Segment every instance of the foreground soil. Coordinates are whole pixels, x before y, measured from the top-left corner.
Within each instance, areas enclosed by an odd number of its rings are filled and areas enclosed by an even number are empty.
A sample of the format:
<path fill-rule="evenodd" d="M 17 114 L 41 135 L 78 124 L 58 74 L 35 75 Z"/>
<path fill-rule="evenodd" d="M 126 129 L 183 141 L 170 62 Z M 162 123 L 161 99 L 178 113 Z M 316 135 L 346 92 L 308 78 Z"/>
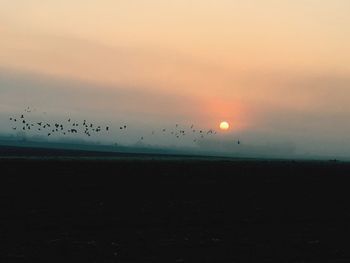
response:
<path fill-rule="evenodd" d="M 350 164 L 335 162 L 188 160 L 155 160 L 144 160 L 85 160 L 73 159 L 52 160 L 0 159 L 0 262 L 245 262 L 350 262 Z"/>

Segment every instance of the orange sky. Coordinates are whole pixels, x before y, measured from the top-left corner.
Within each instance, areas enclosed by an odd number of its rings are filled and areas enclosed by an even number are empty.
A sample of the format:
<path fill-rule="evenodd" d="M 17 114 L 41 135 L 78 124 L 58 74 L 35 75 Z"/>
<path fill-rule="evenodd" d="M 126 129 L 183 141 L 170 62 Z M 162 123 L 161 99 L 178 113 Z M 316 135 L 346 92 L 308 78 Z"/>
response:
<path fill-rule="evenodd" d="M 262 128 L 269 129 L 272 118 L 277 128 L 282 127 L 276 124 L 276 112 L 285 112 L 288 116 L 292 114 L 342 116 L 349 114 L 350 78 L 350 2 L 346 0 L 323 1 L 311 0 L 219 0 L 180 0 L 174 1 L 152 0 L 112 1 L 82 0 L 40 1 L 0 0 L 0 68 L 21 72 L 31 72 L 35 75 L 51 75 L 58 79 L 90 83 L 102 92 L 123 87 L 132 91 L 140 90 L 185 97 L 193 100 L 193 105 L 199 105 L 196 110 L 188 106 L 194 118 L 206 125 L 213 125 L 223 119 L 233 122 L 236 130 L 242 131 Z M 146 110 L 143 105 L 135 104 L 135 108 L 141 112 Z M 343 122 L 339 121 L 343 129 L 348 129 Z"/>

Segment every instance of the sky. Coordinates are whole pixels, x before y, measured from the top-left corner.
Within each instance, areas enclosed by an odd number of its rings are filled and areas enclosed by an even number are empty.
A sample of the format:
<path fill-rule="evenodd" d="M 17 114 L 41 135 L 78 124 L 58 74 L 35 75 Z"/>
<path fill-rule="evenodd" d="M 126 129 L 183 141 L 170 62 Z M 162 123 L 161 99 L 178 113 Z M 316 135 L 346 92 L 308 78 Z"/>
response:
<path fill-rule="evenodd" d="M 120 123 L 127 122 L 134 126 L 134 134 L 121 140 L 131 143 L 144 132 L 178 123 L 185 125 L 192 123 L 204 129 L 217 128 L 221 120 L 226 120 L 231 124 L 229 132 L 218 132 L 221 140 L 241 138 L 248 144 L 293 144 L 298 153 L 350 156 L 350 15 L 350 2 L 346 0 L 321 1 L 317 0 L 178 0 L 174 1 L 152 0 L 63 0 L 59 1 L 49 0 L 0 0 L 0 132 L 6 133 L 11 132 L 6 121 L 9 115 L 20 112 L 26 106 L 36 107 L 41 112 L 48 112 L 56 118 L 63 118 L 68 115 L 79 118 L 88 117 L 104 122 Z M 164 137 L 162 143 L 171 145 L 176 142 Z M 158 139 L 148 143 L 158 143 Z"/>

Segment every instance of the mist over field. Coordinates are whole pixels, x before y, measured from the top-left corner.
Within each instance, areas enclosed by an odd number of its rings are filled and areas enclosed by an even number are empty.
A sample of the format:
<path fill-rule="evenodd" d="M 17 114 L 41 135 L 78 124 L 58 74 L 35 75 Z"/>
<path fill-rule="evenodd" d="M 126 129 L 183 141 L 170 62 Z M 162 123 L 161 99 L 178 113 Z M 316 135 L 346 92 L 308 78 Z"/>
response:
<path fill-rule="evenodd" d="M 249 156 L 255 156 L 257 151 L 265 156 L 289 156 L 300 155 L 323 156 L 349 156 L 349 136 L 350 126 L 346 120 L 345 108 L 341 105 L 321 113 L 311 112 L 306 114 L 293 109 L 276 111 L 257 112 L 261 117 L 259 124 L 236 131 L 233 122 L 231 131 L 220 131 L 216 122 L 206 122 L 205 114 L 200 101 L 185 94 L 181 95 L 168 92 L 154 92 L 135 87 L 134 88 L 97 85 L 67 79 L 63 80 L 53 77 L 1 69 L 0 77 L 0 93 L 1 103 L 0 124 L 1 134 L 14 136 L 20 139 L 61 142 L 98 143 L 113 145 L 152 147 L 179 148 L 231 153 L 235 154 L 242 152 Z M 12 130 L 13 123 L 9 121 L 9 117 L 18 116 L 25 113 L 26 118 L 34 122 L 46 121 L 57 122 L 67 122 L 68 118 L 81 122 L 85 119 L 96 124 L 110 126 L 110 132 L 87 137 L 81 134 L 67 136 L 59 135 L 48 137 L 44 132 L 32 131 Z M 198 136 L 193 135 L 190 128 L 192 125 L 204 131 L 212 129 L 218 132 L 215 136 L 210 136 L 194 141 Z M 189 132 L 184 136 L 178 139 L 168 133 L 175 129 L 176 124 Z M 332 93 L 325 86 L 322 91 L 324 96 Z M 129 125 L 127 131 L 121 131 L 119 127 L 125 124 Z M 32 110 L 29 114 L 23 111 L 28 107 Z M 319 103 L 326 104 L 331 104 L 325 100 Z M 237 140 L 241 140 L 241 145 L 237 145 Z M 344 105 L 347 99 L 343 97 Z M 327 99 L 332 100 L 331 94 Z M 162 132 L 164 128 L 168 132 Z M 332 96 L 341 97 L 336 94 Z"/>

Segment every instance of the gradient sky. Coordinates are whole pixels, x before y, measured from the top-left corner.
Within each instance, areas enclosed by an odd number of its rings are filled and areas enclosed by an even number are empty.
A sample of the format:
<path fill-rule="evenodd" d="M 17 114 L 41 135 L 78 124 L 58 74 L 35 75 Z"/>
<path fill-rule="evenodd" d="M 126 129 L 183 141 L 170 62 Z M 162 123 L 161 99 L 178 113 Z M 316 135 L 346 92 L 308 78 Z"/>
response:
<path fill-rule="evenodd" d="M 240 136 L 252 143 L 293 143 L 300 153 L 350 155 L 350 0 L 321 1 L 317 0 L 178 0 L 174 1 L 154 0 L 131 0 L 127 1 L 109 0 L 30 0 L 0 0 L 0 111 L 2 117 L 21 110 L 24 104 L 42 108 L 58 116 L 70 113 L 80 116 L 91 115 L 102 120 L 114 120 L 131 119 L 141 127 L 151 124 L 161 126 L 174 122 L 195 123 L 203 127 L 216 127 L 223 118 L 230 122 L 232 128 L 227 136 Z M 2 124 L 1 131 L 6 132 L 6 125 Z"/>

